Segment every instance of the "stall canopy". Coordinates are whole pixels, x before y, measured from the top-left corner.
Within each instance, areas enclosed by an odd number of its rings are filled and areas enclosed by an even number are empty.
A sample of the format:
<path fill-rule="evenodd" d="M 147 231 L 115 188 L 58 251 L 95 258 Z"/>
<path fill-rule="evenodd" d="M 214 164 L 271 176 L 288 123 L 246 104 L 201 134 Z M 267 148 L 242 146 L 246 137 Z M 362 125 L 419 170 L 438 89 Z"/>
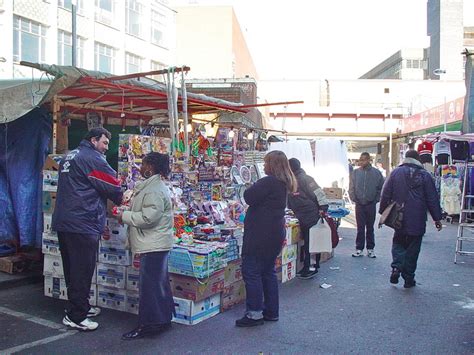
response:
<path fill-rule="evenodd" d="M 168 122 L 168 113 L 167 88 L 165 84 L 152 79 L 145 76 L 162 74 L 166 76 L 167 70 L 147 72 L 118 76 L 100 72 L 86 70 L 74 67 L 21 62 L 21 64 L 40 70 L 44 73 L 40 79 L 23 81 L 13 94 L 11 85 L 0 85 L 0 115 L 3 123 L 10 122 L 22 116 L 35 107 L 51 102 L 53 98 L 57 99 L 62 110 L 77 114 L 92 112 L 98 113 L 103 112 L 109 117 L 115 117 L 125 119 L 142 119 L 146 125 L 153 119 L 153 123 Z M 214 98 L 200 94 L 187 93 L 187 106 L 189 114 L 202 114 L 226 111 L 231 112 L 246 113 L 250 110 L 241 104 Z M 183 70 L 190 70 L 186 67 L 170 69 L 171 74 Z M 182 107 L 182 95 L 177 93 L 178 107 Z M 24 103 L 19 107 L 11 103 L 19 101 Z M 8 100 L 9 97 L 15 101 Z"/>

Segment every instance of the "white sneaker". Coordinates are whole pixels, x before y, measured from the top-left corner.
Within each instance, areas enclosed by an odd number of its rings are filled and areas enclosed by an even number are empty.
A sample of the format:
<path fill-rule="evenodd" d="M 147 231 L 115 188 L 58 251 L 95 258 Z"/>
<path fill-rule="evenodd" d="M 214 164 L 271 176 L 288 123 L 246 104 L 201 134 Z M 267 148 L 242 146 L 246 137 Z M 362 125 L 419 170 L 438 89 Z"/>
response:
<path fill-rule="evenodd" d="M 363 251 L 361 250 L 356 250 L 356 252 L 352 253 L 352 256 L 355 257 L 359 257 L 363 256 Z"/>
<path fill-rule="evenodd" d="M 370 258 L 376 258 L 376 256 L 373 249 L 368 249 L 367 252 L 367 256 Z"/>
<path fill-rule="evenodd" d="M 63 324 L 72 328 L 78 329 L 84 331 L 92 331 L 98 328 L 99 324 L 87 318 L 85 319 L 81 322 L 79 324 L 74 322 L 66 315 L 63 319 Z"/>
<path fill-rule="evenodd" d="M 101 309 L 99 307 L 95 307 L 91 306 L 87 314 L 87 317 L 95 317 L 101 314 Z"/>

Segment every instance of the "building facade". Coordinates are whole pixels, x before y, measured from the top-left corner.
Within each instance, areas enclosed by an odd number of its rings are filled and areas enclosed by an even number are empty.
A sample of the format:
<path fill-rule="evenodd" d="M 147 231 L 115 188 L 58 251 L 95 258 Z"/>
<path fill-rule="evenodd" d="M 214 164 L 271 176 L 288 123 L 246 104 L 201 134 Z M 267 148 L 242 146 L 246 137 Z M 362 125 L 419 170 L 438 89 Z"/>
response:
<path fill-rule="evenodd" d="M 189 78 L 252 78 L 258 80 L 258 75 L 250 52 L 248 48 L 242 31 L 232 6 L 176 6 L 177 16 L 177 36 L 179 40 L 177 44 L 177 62 L 190 66 L 191 70 L 189 74 Z"/>
<path fill-rule="evenodd" d="M 76 3 L 77 44 L 76 67 L 120 75 L 124 74 L 161 69 L 175 62 L 176 33 L 175 28 L 175 11 L 169 7 L 166 0 L 18 0 L 0 0 L 0 34 L 2 41 L 0 48 L 0 78 L 20 78 L 33 76 L 32 69 L 21 66 L 19 61 L 64 65 L 72 65 L 72 3 Z"/>

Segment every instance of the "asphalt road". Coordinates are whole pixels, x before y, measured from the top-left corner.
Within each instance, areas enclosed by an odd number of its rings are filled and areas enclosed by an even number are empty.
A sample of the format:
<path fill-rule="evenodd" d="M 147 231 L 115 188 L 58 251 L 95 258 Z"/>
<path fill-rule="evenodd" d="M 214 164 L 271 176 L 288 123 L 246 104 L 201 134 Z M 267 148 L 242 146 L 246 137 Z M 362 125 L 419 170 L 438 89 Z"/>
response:
<path fill-rule="evenodd" d="M 243 314 L 244 306 L 240 306 L 194 326 L 174 325 L 170 331 L 154 338 L 142 339 L 130 342 L 120 340 L 120 335 L 134 327 L 136 320 L 134 315 L 104 309 L 98 320 L 101 326 L 93 333 L 68 331 L 61 325 L 64 303 L 43 296 L 42 284 L 32 284 L 0 291 L 0 354 L 15 351 L 27 354 L 139 353 L 144 354 L 171 353 L 175 354 L 190 353 L 238 353 L 255 354 L 259 353 L 384 354 L 474 354 L 474 257 L 461 257 L 458 264 L 453 263 L 457 226 L 449 225 L 439 234 L 431 225 L 423 242 L 416 278 L 418 285 L 412 289 L 403 289 L 402 284 L 395 286 L 389 284 L 391 235 L 390 229 L 378 230 L 376 238 L 376 259 L 350 257 L 354 248 L 355 228 L 344 222 L 340 229 L 342 238 L 334 258 L 323 264 L 317 278 L 310 280 L 293 280 L 280 288 L 280 321 L 253 328 L 236 328 L 233 322 Z M 323 282 L 332 286 L 326 289 L 319 287 Z"/>

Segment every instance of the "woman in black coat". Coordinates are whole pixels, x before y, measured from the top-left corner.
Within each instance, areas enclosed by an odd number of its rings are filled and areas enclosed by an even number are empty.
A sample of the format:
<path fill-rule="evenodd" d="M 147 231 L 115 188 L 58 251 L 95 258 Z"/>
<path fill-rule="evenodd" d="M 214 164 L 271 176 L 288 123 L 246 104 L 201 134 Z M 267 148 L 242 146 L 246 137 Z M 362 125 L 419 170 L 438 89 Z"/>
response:
<path fill-rule="evenodd" d="M 243 318 L 236 321 L 236 326 L 243 327 L 249 327 L 263 324 L 264 320 L 271 321 L 277 321 L 279 316 L 279 306 L 278 283 L 275 271 L 275 261 L 282 248 L 285 237 L 285 221 L 284 217 L 287 197 L 288 192 L 294 192 L 297 188 L 296 180 L 290 169 L 286 155 L 280 151 L 272 151 L 265 156 L 265 162 L 264 171 L 267 176 L 260 179 L 252 186 L 245 191 L 244 198 L 249 207 L 244 222 L 244 236 L 242 254 L 242 271 L 246 289 L 246 313 Z"/>

